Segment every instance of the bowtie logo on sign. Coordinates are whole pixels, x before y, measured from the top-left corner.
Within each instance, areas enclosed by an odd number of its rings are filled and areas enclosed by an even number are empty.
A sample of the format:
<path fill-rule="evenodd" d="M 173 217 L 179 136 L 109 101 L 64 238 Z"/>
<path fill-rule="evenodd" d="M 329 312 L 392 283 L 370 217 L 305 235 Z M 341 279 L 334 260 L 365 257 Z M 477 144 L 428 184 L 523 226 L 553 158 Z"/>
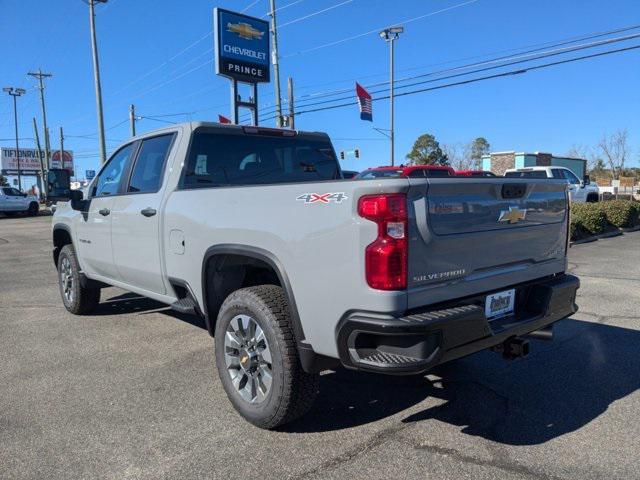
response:
<path fill-rule="evenodd" d="M 227 23 L 227 31 L 235 33 L 239 35 L 239 37 L 248 40 L 255 40 L 253 39 L 261 40 L 265 32 L 258 30 L 254 28 L 250 25 L 246 23 Z"/>

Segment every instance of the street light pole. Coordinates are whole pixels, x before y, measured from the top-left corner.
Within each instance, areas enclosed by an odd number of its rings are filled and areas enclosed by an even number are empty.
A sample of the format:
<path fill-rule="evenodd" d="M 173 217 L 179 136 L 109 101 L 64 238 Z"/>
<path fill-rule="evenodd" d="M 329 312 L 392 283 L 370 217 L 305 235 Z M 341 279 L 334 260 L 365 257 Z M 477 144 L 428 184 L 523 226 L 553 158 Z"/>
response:
<path fill-rule="evenodd" d="M 2 89 L 4 91 L 13 97 L 14 113 L 15 137 L 16 154 L 18 177 L 18 190 L 21 190 L 21 171 L 19 151 L 19 139 L 18 128 L 17 105 L 17 98 L 27 92 L 23 88 L 6 87 Z"/>
<path fill-rule="evenodd" d="M 101 162 L 103 165 L 106 161 L 106 150 L 104 130 L 103 110 L 102 101 L 99 66 L 98 52 L 97 45 L 95 25 L 95 18 L 94 7 L 95 3 L 106 3 L 108 0 L 88 0 L 90 17 L 90 23 L 93 63 L 95 89 L 97 113 L 98 129 L 99 146 Z"/>
<path fill-rule="evenodd" d="M 388 28 L 380 32 L 380 37 L 389 43 L 390 47 L 390 96 L 389 94 L 390 102 L 390 129 L 389 133 L 390 143 L 390 152 L 391 166 L 394 166 L 395 162 L 395 150 L 394 145 L 395 141 L 394 122 L 394 42 L 399 38 L 399 34 L 404 32 L 403 26 L 397 26 Z"/>

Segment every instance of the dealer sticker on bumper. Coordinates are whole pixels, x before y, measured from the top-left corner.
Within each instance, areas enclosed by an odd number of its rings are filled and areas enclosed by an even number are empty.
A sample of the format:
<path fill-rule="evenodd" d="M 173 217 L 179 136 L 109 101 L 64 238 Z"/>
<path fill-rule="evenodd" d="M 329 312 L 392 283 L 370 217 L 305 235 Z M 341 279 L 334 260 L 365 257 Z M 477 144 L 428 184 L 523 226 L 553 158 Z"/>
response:
<path fill-rule="evenodd" d="M 515 289 L 509 290 L 489 295 L 486 297 L 485 308 L 485 315 L 487 319 L 492 319 L 501 316 L 507 315 L 513 312 L 515 299 Z"/>

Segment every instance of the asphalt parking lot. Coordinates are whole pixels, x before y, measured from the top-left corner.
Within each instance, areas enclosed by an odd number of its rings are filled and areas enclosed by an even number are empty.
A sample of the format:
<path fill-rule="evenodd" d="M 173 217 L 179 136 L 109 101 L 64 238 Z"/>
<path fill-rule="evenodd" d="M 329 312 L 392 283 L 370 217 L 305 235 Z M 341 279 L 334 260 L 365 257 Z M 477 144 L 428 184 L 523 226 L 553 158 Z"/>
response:
<path fill-rule="evenodd" d="M 114 288 L 103 290 L 100 311 L 89 317 L 73 317 L 62 308 L 50 251 L 50 217 L 0 219 L 0 479 L 144 478 L 294 478 L 441 479 L 524 478 L 563 479 L 640 478 L 640 232 L 577 246 L 570 250 L 570 269 L 583 280 L 578 299 L 580 313 L 557 324 L 554 342 L 532 341 L 532 355 L 509 363 L 487 351 L 444 366 L 424 378 L 393 378 L 338 371 L 322 375 L 320 396 L 309 415 L 281 432 L 263 432 L 240 419 L 227 400 L 213 366 L 213 342 L 197 318 L 177 315 L 160 304 Z"/>

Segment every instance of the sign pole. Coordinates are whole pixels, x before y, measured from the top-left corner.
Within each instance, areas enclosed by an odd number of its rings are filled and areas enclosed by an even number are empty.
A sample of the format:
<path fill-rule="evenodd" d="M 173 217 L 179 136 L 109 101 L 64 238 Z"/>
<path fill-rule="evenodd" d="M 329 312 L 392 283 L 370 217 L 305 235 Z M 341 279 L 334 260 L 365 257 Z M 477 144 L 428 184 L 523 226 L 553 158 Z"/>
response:
<path fill-rule="evenodd" d="M 258 90 L 257 83 L 253 83 L 253 102 L 254 106 L 253 111 L 253 122 L 254 126 L 258 126 L 259 119 L 258 116 Z"/>

